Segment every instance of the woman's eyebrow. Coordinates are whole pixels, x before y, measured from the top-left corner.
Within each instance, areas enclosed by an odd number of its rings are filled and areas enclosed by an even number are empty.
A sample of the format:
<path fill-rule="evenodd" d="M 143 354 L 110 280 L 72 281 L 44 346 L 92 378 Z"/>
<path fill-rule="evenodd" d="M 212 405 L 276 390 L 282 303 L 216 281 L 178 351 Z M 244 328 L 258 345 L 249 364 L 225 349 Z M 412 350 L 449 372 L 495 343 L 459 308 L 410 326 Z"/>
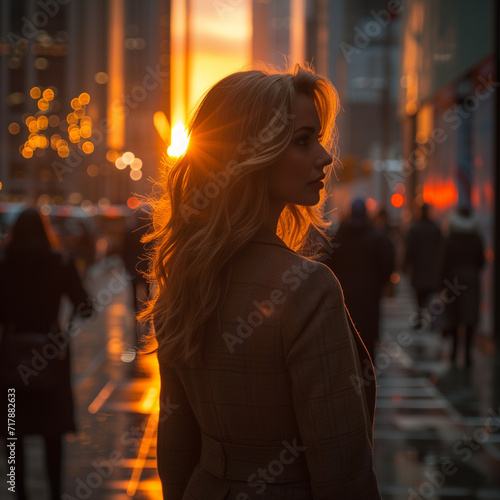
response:
<path fill-rule="evenodd" d="M 303 126 L 293 131 L 293 134 L 303 131 L 307 131 L 314 134 L 315 132 L 316 134 L 316 128 L 312 126 Z"/>

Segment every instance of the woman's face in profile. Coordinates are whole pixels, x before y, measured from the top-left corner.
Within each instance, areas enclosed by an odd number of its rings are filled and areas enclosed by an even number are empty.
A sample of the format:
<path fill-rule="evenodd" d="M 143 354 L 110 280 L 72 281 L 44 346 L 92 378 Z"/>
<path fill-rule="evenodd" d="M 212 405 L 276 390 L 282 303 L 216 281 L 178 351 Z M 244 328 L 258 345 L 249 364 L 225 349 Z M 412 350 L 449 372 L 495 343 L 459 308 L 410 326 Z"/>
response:
<path fill-rule="evenodd" d="M 322 181 L 325 176 L 324 168 L 332 162 L 332 158 L 319 142 L 321 128 L 321 124 L 316 107 L 312 98 L 302 94 L 296 96 L 295 107 L 295 116 L 293 124 L 293 132 L 291 141 L 281 156 L 270 168 L 269 176 L 270 201 L 272 206 L 281 210 L 288 204 L 311 206 L 316 205 L 320 199 L 320 191 L 324 186 Z"/>

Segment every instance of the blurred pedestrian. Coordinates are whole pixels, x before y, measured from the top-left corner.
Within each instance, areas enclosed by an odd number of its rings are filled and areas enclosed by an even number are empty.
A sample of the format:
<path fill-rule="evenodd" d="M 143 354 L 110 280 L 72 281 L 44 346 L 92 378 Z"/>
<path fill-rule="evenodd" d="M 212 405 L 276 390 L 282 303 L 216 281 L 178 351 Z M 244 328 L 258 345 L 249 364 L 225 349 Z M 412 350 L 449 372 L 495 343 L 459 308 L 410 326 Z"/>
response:
<path fill-rule="evenodd" d="M 146 209 L 142 209 L 135 212 L 131 217 L 126 228 L 123 240 L 123 255 L 125 267 L 131 278 L 135 317 L 136 319 L 149 297 L 149 283 L 147 279 L 148 265 L 145 246 L 142 240 L 149 228 L 150 220 L 150 215 Z M 139 325 L 136 325 L 136 345 L 138 345 L 140 335 L 138 329 Z"/>
<path fill-rule="evenodd" d="M 442 249 L 442 233 L 439 226 L 431 217 L 431 205 L 424 203 L 421 207 L 420 217 L 410 228 L 407 235 L 406 248 L 403 267 L 405 271 L 409 276 L 417 299 L 417 311 L 410 319 L 411 325 L 420 331 L 432 325 L 424 324 L 425 319 L 422 313 L 428 305 L 434 293 L 438 291 L 441 285 L 439 268 Z"/>
<path fill-rule="evenodd" d="M 333 240 L 333 253 L 325 263 L 330 267 L 339 280 L 342 287 L 347 308 L 355 325 L 359 332 L 368 351 L 373 359 L 375 354 L 375 346 L 379 337 L 380 305 L 383 289 L 389 280 L 395 265 L 395 248 L 386 233 L 375 227 L 368 216 L 365 201 L 361 199 L 355 199 L 352 204 L 351 215 L 342 221 Z"/>
<path fill-rule="evenodd" d="M 157 448 L 158 466 L 165 500 L 215 500 L 253 498 L 267 500 L 346 499 L 380 499 L 373 466 L 372 445 L 375 387 L 372 364 L 347 314 L 339 282 L 326 266 L 304 256 L 305 240 L 313 226 L 323 235 L 326 228 L 318 206 L 333 163 L 330 153 L 338 104 L 335 90 L 329 81 L 297 65 L 293 73 L 256 70 L 233 73 L 214 85 L 202 99 L 189 128 L 190 140 L 187 152 L 171 164 L 164 179 L 165 195 L 155 204 L 153 273 L 158 288 L 145 317 L 154 321 L 161 378 L 160 411 Z"/>
<path fill-rule="evenodd" d="M 55 250 L 48 223 L 34 208 L 28 208 L 21 213 L 14 224 L 5 248 L 0 257 L 0 323 L 2 331 L 0 358 L 0 384 L 3 394 L 14 394 L 15 424 L 9 430 L 5 424 L 0 431 L 7 437 L 16 435 L 16 486 L 18 499 L 26 499 L 26 475 L 23 444 L 24 437 L 31 434 L 42 435 L 45 442 L 47 471 L 53 500 L 60 499 L 63 439 L 64 433 L 75 432 L 70 371 L 69 337 L 58 322 L 61 298 L 64 294 L 70 299 L 79 314 L 85 316 L 92 314 L 92 308 L 74 264 L 69 257 Z"/>
<path fill-rule="evenodd" d="M 461 207 L 450 217 L 450 230 L 445 242 L 442 269 L 442 275 L 446 283 L 451 284 L 457 292 L 456 299 L 445 302 L 445 323 L 444 334 L 452 337 L 452 347 L 451 360 L 455 366 L 457 363 L 457 358 L 460 328 L 464 329 L 465 338 L 464 345 L 464 363 L 466 367 L 471 367 L 471 349 L 473 336 L 479 320 L 480 298 L 480 273 L 485 263 L 483 242 L 479 230 L 479 222 L 469 206 Z"/>

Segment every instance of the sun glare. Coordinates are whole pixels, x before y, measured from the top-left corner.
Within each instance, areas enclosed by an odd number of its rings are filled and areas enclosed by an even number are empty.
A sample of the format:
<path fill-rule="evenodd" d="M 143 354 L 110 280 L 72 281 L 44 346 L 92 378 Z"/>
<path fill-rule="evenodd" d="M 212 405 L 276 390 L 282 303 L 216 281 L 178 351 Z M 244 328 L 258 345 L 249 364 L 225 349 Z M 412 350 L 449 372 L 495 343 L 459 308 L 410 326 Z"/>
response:
<path fill-rule="evenodd" d="M 168 155 L 174 157 L 178 157 L 182 155 L 186 150 L 189 142 L 189 138 L 187 132 L 184 127 L 183 123 L 179 121 L 172 129 L 171 134 L 171 144 L 167 150 Z"/>

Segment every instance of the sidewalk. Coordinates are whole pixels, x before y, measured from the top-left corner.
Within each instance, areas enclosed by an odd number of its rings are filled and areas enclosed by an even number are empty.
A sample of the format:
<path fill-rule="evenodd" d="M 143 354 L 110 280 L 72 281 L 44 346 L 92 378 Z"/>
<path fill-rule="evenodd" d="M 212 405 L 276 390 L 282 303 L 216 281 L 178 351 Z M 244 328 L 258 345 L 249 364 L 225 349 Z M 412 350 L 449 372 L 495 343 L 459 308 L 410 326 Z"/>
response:
<path fill-rule="evenodd" d="M 398 285 L 396 297 L 384 299 L 382 338 L 375 360 L 379 384 L 375 429 L 375 464 L 383 500 L 410 500 L 433 499 L 447 500 L 478 499 L 500 500 L 500 372 L 486 343 L 477 342 L 473 354 L 473 370 L 451 369 L 447 359 L 449 347 L 437 332 L 417 333 L 409 328 L 408 320 L 413 311 L 413 298 L 408 284 L 404 280 Z M 92 321 L 82 323 L 80 332 L 72 340 L 74 375 L 73 381 L 79 433 L 67 437 L 66 447 L 64 500 L 123 500 L 127 499 L 154 500 L 161 498 L 161 489 L 156 470 L 155 439 L 159 380 L 155 355 L 139 361 L 139 377 L 131 377 L 135 326 L 131 312 L 131 289 L 119 267 L 111 265 L 97 270 L 89 279 L 89 291 L 101 310 Z M 45 474 L 41 465 L 42 449 L 39 439 L 33 436 L 27 444 L 30 454 L 28 461 L 31 499 L 47 500 Z M 0 488 L 0 500 L 11 500 L 15 497 L 4 488 Z M 5 456 L 0 454 L 0 474 L 5 473 Z"/>
<path fill-rule="evenodd" d="M 452 367 L 448 360 L 450 349 L 449 340 L 444 340 L 439 332 L 416 332 L 410 328 L 409 319 L 414 310 L 414 302 L 410 287 L 403 277 L 394 298 L 384 299 L 382 341 L 374 361 L 378 375 L 378 391 L 375 433 L 375 464 L 384 500 L 451 499 L 500 499 L 500 377 L 489 343 L 476 340 L 473 353 L 473 368 L 469 370 Z"/>

